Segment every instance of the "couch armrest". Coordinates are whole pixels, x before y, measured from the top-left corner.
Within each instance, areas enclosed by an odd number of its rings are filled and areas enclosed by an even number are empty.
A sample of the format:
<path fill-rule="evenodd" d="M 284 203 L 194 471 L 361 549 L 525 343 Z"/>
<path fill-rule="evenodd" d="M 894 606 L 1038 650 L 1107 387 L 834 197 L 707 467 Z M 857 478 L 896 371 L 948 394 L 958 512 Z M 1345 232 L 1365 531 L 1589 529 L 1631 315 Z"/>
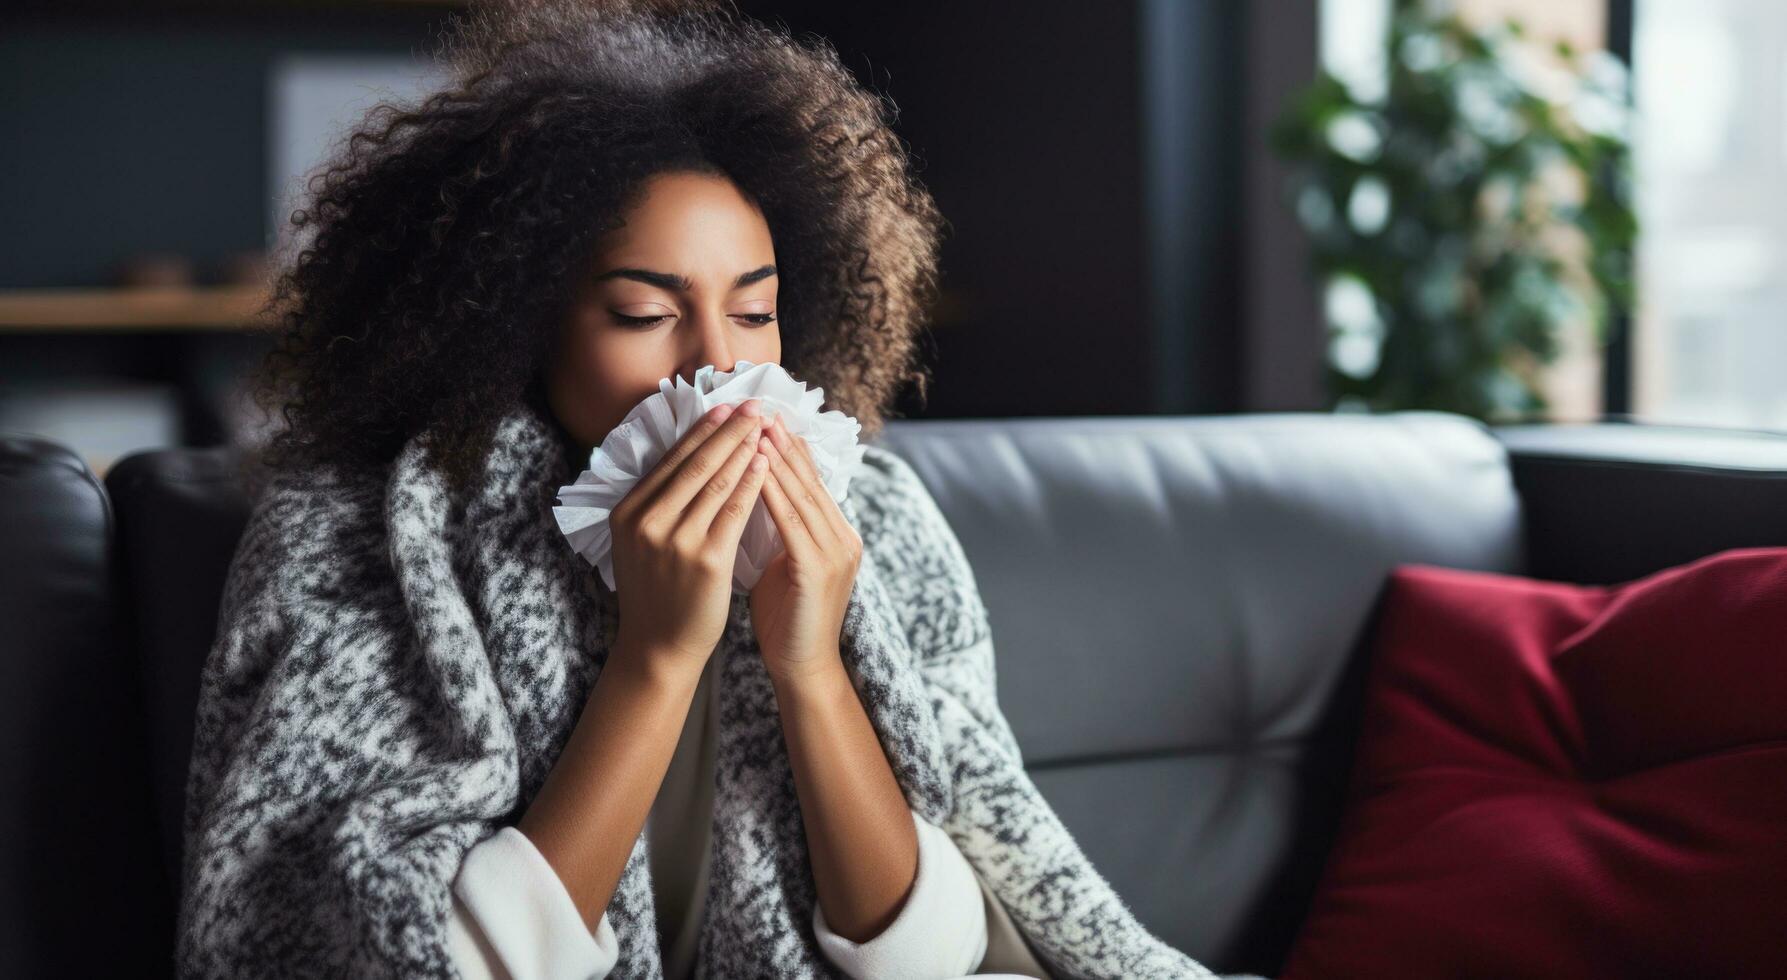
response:
<path fill-rule="evenodd" d="M 1536 577 L 1592 584 L 1625 581 L 1730 548 L 1787 545 L 1787 433 L 1622 423 L 1505 426 L 1493 430 L 1507 449 L 1516 489 L 1523 500 L 1528 572 Z"/>
<path fill-rule="evenodd" d="M 20 432 L 0 432 L 0 869 L 0 976 L 171 976 L 178 882 L 155 859 L 154 813 L 142 739 L 142 693 L 124 623 L 124 601 L 114 548 L 114 514 L 106 493 L 79 453 L 53 440 Z"/>

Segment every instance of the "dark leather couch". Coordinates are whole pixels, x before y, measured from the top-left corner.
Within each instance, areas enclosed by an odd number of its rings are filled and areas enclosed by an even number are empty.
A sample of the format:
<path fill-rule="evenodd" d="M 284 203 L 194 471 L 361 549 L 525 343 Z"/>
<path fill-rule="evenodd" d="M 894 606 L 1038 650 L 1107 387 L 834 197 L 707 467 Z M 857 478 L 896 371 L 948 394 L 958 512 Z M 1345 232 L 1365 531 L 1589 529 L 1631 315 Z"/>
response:
<path fill-rule="evenodd" d="M 1219 971 L 1275 974 L 1298 927 L 1330 843 L 1348 770 L 1363 665 L 1362 644 L 1387 570 L 1403 560 L 1509 571 L 1590 583 L 1618 582 L 1729 547 L 1787 544 L 1787 435 L 1612 425 L 1486 428 L 1450 415 L 1408 413 L 1388 416 L 1288 415 L 890 422 L 881 441 L 913 464 L 963 540 L 995 627 L 1000 695 L 1035 780 L 1139 916 L 1166 939 Z M 102 485 L 69 449 L 40 439 L 0 436 L 1 717 L 0 976 L 167 975 L 171 967 L 183 785 L 199 671 L 210 646 L 226 567 L 251 505 L 227 448 L 140 453 L 116 464 Z"/>

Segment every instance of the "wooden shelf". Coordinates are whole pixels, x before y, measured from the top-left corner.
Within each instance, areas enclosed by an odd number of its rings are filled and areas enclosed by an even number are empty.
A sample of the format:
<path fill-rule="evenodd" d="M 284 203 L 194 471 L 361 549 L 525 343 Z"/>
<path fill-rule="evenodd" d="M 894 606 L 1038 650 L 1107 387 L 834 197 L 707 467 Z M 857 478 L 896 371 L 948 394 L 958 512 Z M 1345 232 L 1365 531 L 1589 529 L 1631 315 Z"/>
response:
<path fill-rule="evenodd" d="M 259 285 L 242 286 L 45 289 L 0 289 L 0 334 L 51 334 L 77 332 L 255 332 L 271 325 L 256 316 L 269 298 L 266 288 Z M 932 328 L 956 325 L 969 317 L 972 305 L 969 296 L 959 289 L 943 291 L 932 314 Z"/>
<path fill-rule="evenodd" d="M 247 286 L 0 290 L 0 333 L 53 333 L 83 331 L 256 331 L 268 325 L 256 316 L 269 297 L 265 286 Z"/>

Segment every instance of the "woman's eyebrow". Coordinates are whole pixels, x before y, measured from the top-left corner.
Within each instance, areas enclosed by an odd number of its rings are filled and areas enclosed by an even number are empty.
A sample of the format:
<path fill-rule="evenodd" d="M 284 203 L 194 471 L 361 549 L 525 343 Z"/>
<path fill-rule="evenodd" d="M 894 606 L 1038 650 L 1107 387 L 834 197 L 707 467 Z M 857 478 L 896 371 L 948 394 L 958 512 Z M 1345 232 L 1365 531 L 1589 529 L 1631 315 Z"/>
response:
<path fill-rule="evenodd" d="M 685 276 L 630 267 L 622 267 L 603 273 L 595 278 L 596 282 L 617 278 L 630 279 L 669 290 L 687 292 L 692 289 L 692 282 Z M 777 275 L 777 268 L 772 263 L 741 274 L 735 279 L 732 288 L 738 289 Z"/>
<path fill-rule="evenodd" d="M 777 268 L 771 264 L 742 274 L 736 279 L 733 288 L 741 288 L 753 284 L 769 277 L 777 275 Z"/>

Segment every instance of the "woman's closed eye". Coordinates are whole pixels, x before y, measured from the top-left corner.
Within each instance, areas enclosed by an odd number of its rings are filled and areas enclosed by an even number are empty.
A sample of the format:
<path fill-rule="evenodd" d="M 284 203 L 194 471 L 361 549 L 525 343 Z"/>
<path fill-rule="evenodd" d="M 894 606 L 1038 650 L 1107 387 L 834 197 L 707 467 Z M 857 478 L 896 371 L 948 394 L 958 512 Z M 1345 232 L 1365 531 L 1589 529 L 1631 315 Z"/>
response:
<path fill-rule="evenodd" d="M 673 317 L 669 314 L 648 316 L 634 316 L 618 313 L 611 313 L 618 322 L 625 326 L 636 326 L 641 327 L 653 325 Z M 755 314 L 736 314 L 732 316 L 756 325 L 767 325 L 776 321 L 776 316 L 772 313 L 759 313 Z"/>

